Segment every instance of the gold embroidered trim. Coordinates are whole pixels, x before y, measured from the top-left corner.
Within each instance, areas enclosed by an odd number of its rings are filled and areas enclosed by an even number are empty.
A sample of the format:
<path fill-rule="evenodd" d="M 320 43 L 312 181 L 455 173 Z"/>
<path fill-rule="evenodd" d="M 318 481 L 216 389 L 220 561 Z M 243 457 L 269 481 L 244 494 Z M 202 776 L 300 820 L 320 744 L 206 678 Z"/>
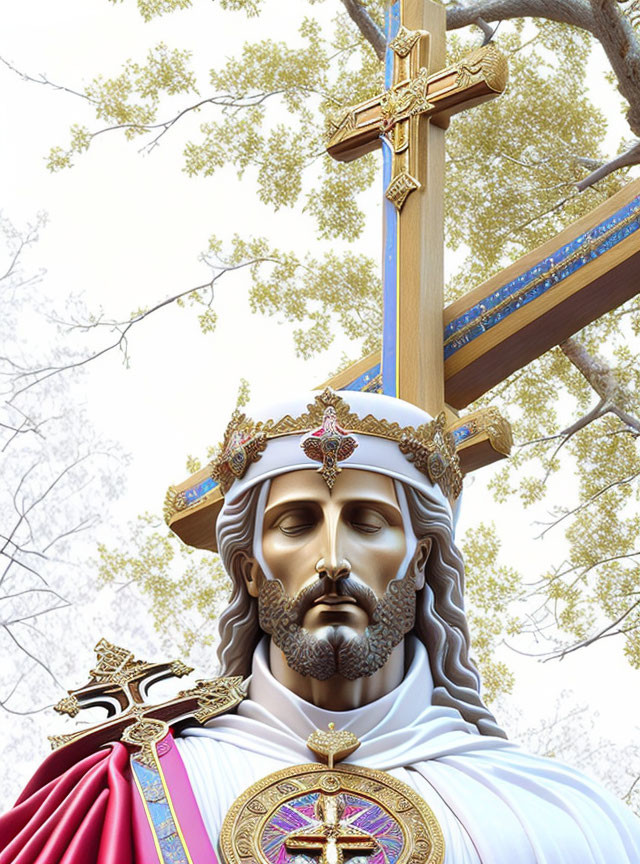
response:
<path fill-rule="evenodd" d="M 352 411 L 348 403 L 337 393 L 327 387 L 307 408 L 306 412 L 296 417 L 287 415 L 276 421 L 256 422 L 237 412 L 232 417 L 219 452 L 212 464 L 212 476 L 220 485 L 223 493 L 227 492 L 235 479 L 242 479 L 251 463 L 259 459 L 268 440 L 293 434 L 310 433 L 323 425 L 327 408 L 334 408 L 336 423 L 349 434 L 364 434 L 397 442 L 401 451 L 434 485 L 438 484 L 447 497 L 454 501 L 462 490 L 462 476 L 453 437 L 446 429 L 446 418 L 443 412 L 433 420 L 416 428 L 402 427 L 397 423 L 377 418 L 370 414 L 362 418 Z"/>

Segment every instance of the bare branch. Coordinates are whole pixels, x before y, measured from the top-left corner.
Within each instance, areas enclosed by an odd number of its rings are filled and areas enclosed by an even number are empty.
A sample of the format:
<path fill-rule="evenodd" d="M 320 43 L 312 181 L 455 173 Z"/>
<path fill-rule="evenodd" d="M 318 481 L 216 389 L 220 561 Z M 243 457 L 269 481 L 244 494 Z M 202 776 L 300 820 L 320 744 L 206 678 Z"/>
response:
<path fill-rule="evenodd" d="M 44 593 L 53 595 L 65 604 L 69 604 L 69 601 L 53 589 L 49 588 L 31 588 L 12 594 L 5 594 L 0 600 L 7 600 L 25 596 L 37 593 Z"/>
<path fill-rule="evenodd" d="M 552 522 L 540 533 L 536 539 L 541 539 L 552 529 L 568 518 L 584 510 L 592 504 L 604 494 L 612 489 L 632 483 L 636 478 L 640 476 L 640 471 L 636 471 L 627 476 L 620 479 L 612 481 L 601 488 L 597 492 L 590 496 L 575 507 L 567 510 L 558 518 Z"/>
<path fill-rule="evenodd" d="M 3 227 L 6 231 L 8 227 L 12 232 L 12 239 L 19 238 L 16 246 L 12 254 L 8 265 L 5 271 L 0 277 L 0 282 L 4 281 L 15 275 L 19 261 L 26 248 L 38 241 L 39 231 L 46 223 L 46 214 L 40 213 L 37 218 L 35 223 L 27 226 L 25 234 L 18 233 L 5 218 Z"/>
<path fill-rule="evenodd" d="M 619 5 L 611 0 L 589 0 L 594 24 L 593 32 L 602 45 L 617 79 L 620 92 L 630 105 L 626 118 L 634 134 L 640 136 L 640 45 L 631 23 L 622 12 Z"/>
<path fill-rule="evenodd" d="M 341 0 L 347 12 L 358 28 L 365 39 L 373 48 L 380 61 L 384 60 L 386 46 L 385 35 L 372 18 L 361 0 Z"/>
<path fill-rule="evenodd" d="M 64 689 L 64 685 L 60 682 L 46 663 L 31 652 L 24 644 L 19 641 L 15 635 L 7 625 L 3 623 L 2 628 L 8 635 L 16 645 L 20 651 L 27 655 L 32 661 L 43 669 L 51 678 L 55 684 Z"/>
<path fill-rule="evenodd" d="M 566 656 L 580 649 L 593 644 L 600 639 L 622 633 L 627 632 L 629 628 L 621 629 L 616 629 L 640 604 L 640 600 L 638 600 L 629 607 L 616 619 L 593 635 L 573 645 L 551 653 L 545 658 L 544 662 L 556 659 L 562 659 Z"/>
<path fill-rule="evenodd" d="M 118 334 L 116 338 L 106 346 L 78 360 L 57 366 L 45 366 L 34 369 L 22 369 L 13 364 L 16 370 L 10 374 L 12 381 L 19 385 L 13 392 L 9 404 L 18 396 L 56 375 L 75 369 L 80 368 L 117 349 L 122 351 L 126 360 L 128 349 L 128 333 L 137 325 L 155 313 L 189 296 L 208 289 L 213 290 L 215 284 L 224 274 L 242 269 L 260 263 L 277 263 L 277 259 L 268 257 L 250 259 L 235 265 L 221 265 L 213 267 L 216 271 L 208 282 L 186 289 L 159 302 L 153 306 L 123 321 L 96 321 L 87 327 L 107 327 Z M 5 361 L 9 358 L 0 357 L 0 361 Z M 6 378 L 9 373 L 3 373 Z"/>
<path fill-rule="evenodd" d="M 574 338 L 570 337 L 559 345 L 565 355 L 584 377 L 599 396 L 604 403 L 600 414 L 613 413 L 620 419 L 635 430 L 640 432 L 640 421 L 629 413 L 628 407 L 635 404 L 636 400 L 619 381 L 614 370 L 600 357 L 589 354 L 585 347 Z"/>
<path fill-rule="evenodd" d="M 482 45 L 487 45 L 492 39 L 498 27 L 492 28 L 489 23 L 479 16 L 473 23 L 477 27 L 483 32 L 484 37 Z"/>
<path fill-rule="evenodd" d="M 51 81 L 42 73 L 36 78 L 29 75 L 20 70 L 4 57 L 0 56 L 0 62 L 26 82 L 35 83 L 47 86 L 59 91 L 65 92 L 93 103 L 97 104 L 98 100 L 96 100 L 84 93 L 62 85 L 57 84 Z"/>
<path fill-rule="evenodd" d="M 612 173 L 622 168 L 633 165 L 640 164 L 640 140 L 632 145 L 628 150 L 606 163 L 598 163 L 594 160 L 589 160 L 594 166 L 594 170 L 585 178 L 576 183 L 576 188 L 581 192 L 588 188 Z M 581 159 L 580 162 L 590 168 L 590 165 L 586 164 L 588 160 Z"/>
<path fill-rule="evenodd" d="M 583 0 L 477 0 L 467 3 L 455 2 L 447 6 L 447 29 L 452 30 L 476 24 L 479 17 L 488 22 L 527 17 L 538 17 L 573 25 L 594 33 L 595 24 L 589 4 Z"/>
<path fill-rule="evenodd" d="M 288 93 L 298 92 L 310 95 L 317 95 L 332 101 L 328 95 L 309 87 L 296 87 L 294 88 L 282 88 L 266 92 L 259 92 L 238 97 L 230 94 L 217 94 L 201 100 L 188 106 L 169 119 L 148 124 L 131 122 L 115 124 L 99 129 L 88 136 L 90 141 L 99 136 L 111 132 L 132 130 L 139 134 L 151 132 L 155 130 L 159 130 L 157 135 L 140 148 L 140 152 L 151 152 L 158 144 L 161 138 L 177 123 L 188 114 L 199 109 L 208 104 L 227 109 L 231 109 L 235 112 L 259 106 L 272 97 Z"/>

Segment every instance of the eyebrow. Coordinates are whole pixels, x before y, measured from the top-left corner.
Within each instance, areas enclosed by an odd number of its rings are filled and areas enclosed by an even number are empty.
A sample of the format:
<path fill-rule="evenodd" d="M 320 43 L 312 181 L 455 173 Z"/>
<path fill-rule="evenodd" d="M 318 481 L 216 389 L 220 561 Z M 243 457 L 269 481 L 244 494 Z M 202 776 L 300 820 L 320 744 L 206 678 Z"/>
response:
<path fill-rule="evenodd" d="M 281 508 L 285 508 L 289 507 L 294 510 L 296 507 L 313 506 L 320 506 L 320 500 L 317 498 L 303 498 L 287 500 L 275 501 L 265 507 L 265 516 L 271 512 Z M 341 502 L 341 507 L 349 504 L 364 505 L 379 505 L 392 508 L 399 513 L 402 512 L 398 503 L 387 498 L 359 496 Z"/>

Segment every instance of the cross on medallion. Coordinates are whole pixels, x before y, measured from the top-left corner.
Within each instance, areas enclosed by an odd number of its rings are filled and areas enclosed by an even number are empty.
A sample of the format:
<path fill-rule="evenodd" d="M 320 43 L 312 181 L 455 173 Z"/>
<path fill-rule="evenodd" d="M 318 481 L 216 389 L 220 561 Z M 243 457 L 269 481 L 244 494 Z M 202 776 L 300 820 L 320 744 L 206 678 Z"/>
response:
<path fill-rule="evenodd" d="M 333 795 L 320 793 L 315 806 L 315 813 L 318 821 L 316 825 L 295 832 L 286 837 L 285 844 L 286 848 L 291 851 L 320 852 L 319 864 L 343 864 L 345 852 L 355 853 L 359 852 L 372 853 L 379 847 L 374 837 L 348 825 L 343 817 L 346 806 L 343 795 Z"/>
<path fill-rule="evenodd" d="M 241 677 L 218 678 L 211 681 L 197 681 L 195 687 L 179 692 L 175 698 L 153 705 L 145 703 L 148 688 L 153 684 L 171 677 L 183 677 L 194 670 L 180 661 L 152 663 L 136 659 L 132 652 L 101 639 L 95 647 L 98 662 L 91 671 L 89 683 L 71 692 L 53 707 L 59 713 L 75 717 L 81 709 L 96 707 L 107 708 L 107 720 L 97 726 L 71 733 L 49 737 L 53 749 L 73 746 L 77 751 L 77 759 L 81 758 L 85 750 L 92 752 L 102 744 L 119 739 L 135 747 L 137 760 L 148 764 L 153 758 L 152 746 L 168 735 L 169 723 L 176 725 L 192 719 L 201 724 L 238 704 L 245 697 Z"/>

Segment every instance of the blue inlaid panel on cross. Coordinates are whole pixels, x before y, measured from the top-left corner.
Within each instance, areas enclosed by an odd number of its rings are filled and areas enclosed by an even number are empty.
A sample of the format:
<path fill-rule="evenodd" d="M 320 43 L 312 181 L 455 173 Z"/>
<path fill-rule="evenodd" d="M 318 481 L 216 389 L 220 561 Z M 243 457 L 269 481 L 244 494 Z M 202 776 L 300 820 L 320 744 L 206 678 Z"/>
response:
<path fill-rule="evenodd" d="M 377 363 L 370 369 L 363 373 L 348 384 L 341 388 L 342 390 L 364 392 L 380 392 L 380 387 L 379 378 L 381 370 L 381 364 Z"/>
<path fill-rule="evenodd" d="M 207 478 L 195 486 L 183 492 L 183 495 L 187 506 L 194 504 L 210 492 L 216 488 L 218 484 L 211 478 Z"/>
<path fill-rule="evenodd" d="M 452 433 L 456 447 L 457 447 L 464 441 L 468 438 L 473 436 L 476 432 L 475 428 L 467 424 L 455 428 Z"/>
<path fill-rule="evenodd" d="M 518 309 L 534 301 L 570 276 L 613 248 L 640 229 L 640 195 L 606 220 L 558 249 L 548 257 L 494 292 L 448 324 L 444 332 L 444 354 L 445 360 L 478 337 L 498 324 Z"/>
<path fill-rule="evenodd" d="M 397 396 L 397 318 L 398 314 L 397 301 L 397 253 L 398 215 L 395 207 L 384 195 L 384 246 L 383 269 L 383 307 L 384 313 L 382 359 L 382 393 L 393 396 Z M 387 46 L 385 56 L 385 86 L 388 90 L 393 83 L 394 52 L 388 47 L 388 43 L 395 37 L 400 26 L 400 2 L 398 0 L 387 7 L 385 14 L 385 30 L 387 39 Z M 383 169 L 383 190 L 387 188 L 391 180 L 392 162 L 392 152 L 388 142 L 382 137 Z"/>

